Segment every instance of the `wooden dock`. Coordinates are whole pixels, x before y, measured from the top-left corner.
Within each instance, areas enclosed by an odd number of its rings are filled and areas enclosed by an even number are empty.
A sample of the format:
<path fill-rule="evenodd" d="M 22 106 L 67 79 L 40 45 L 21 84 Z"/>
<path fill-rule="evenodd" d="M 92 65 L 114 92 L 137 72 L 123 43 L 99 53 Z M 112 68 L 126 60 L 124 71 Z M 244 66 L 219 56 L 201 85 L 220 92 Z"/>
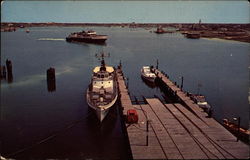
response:
<path fill-rule="evenodd" d="M 123 115 L 126 115 L 128 109 L 134 109 L 138 112 L 139 120 L 137 124 L 126 124 L 126 129 L 133 158 L 134 159 L 236 159 L 240 158 L 245 159 L 249 159 L 249 146 L 239 141 L 237 142 L 235 137 L 216 121 L 212 118 L 207 118 L 206 113 L 201 110 L 190 98 L 170 81 L 161 73 L 157 70 L 158 74 L 169 86 L 179 97 L 183 103 L 166 104 L 157 98 L 145 98 L 146 104 L 142 104 L 132 105 L 128 90 L 126 87 L 123 75 L 121 70 L 117 70 L 117 76 L 119 88 L 121 106 L 123 109 Z M 190 108 L 186 108 L 188 105 Z"/>

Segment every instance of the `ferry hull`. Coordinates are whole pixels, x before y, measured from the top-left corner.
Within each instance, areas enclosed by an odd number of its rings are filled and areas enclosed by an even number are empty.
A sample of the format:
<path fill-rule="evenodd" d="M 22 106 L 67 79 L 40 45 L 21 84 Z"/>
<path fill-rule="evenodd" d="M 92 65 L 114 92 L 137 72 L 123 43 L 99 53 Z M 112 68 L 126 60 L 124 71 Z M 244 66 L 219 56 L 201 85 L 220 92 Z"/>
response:
<path fill-rule="evenodd" d="M 104 42 L 108 39 L 104 38 L 98 38 L 94 39 L 90 38 L 85 38 L 71 37 L 67 37 L 66 40 L 68 42 L 79 42 L 92 43 L 96 43 L 101 44 L 106 43 Z"/>

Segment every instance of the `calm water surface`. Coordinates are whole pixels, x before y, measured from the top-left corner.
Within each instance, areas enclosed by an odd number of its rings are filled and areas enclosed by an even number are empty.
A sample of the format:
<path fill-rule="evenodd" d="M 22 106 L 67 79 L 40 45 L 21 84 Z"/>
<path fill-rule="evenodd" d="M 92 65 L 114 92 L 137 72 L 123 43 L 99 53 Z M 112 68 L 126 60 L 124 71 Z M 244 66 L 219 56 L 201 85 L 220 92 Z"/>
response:
<path fill-rule="evenodd" d="M 1 150 L 3 156 L 22 159 L 69 158 L 118 159 L 127 158 L 128 153 L 125 139 L 121 129 L 121 124 L 118 112 L 118 105 L 114 106 L 107 119 L 99 126 L 94 114 L 86 105 L 85 92 L 90 81 L 92 68 L 99 64 L 94 54 L 104 51 L 110 53 L 111 57 L 106 59 L 106 63 L 116 66 L 122 61 L 125 76 L 129 78 L 129 88 L 132 97 L 152 97 L 157 94 L 160 98 L 163 93 L 157 87 L 151 88 L 144 83 L 140 76 L 140 68 L 144 65 L 156 65 L 156 59 L 159 59 L 159 68 L 167 73 L 171 80 L 181 83 L 180 77 L 184 76 L 184 90 L 194 93 L 198 93 L 198 84 L 201 84 L 200 93 L 204 94 L 214 109 L 214 118 L 220 122 L 222 118 L 231 118 L 240 116 L 244 127 L 248 128 L 249 114 L 248 94 L 249 78 L 249 43 L 201 39 L 197 40 L 187 39 L 179 34 L 169 34 L 157 35 L 148 31 L 150 30 L 113 27 L 109 28 L 101 27 L 86 28 L 92 29 L 101 34 L 107 34 L 109 38 L 106 45 L 83 44 L 67 43 L 64 39 L 68 34 L 82 30 L 82 27 L 47 27 L 43 28 L 30 28 L 31 32 L 27 34 L 24 29 L 8 33 L 1 33 L 1 63 L 4 64 L 7 58 L 13 61 L 13 83 L 1 80 Z M 56 92 L 47 92 L 46 70 L 53 66 L 56 70 Z"/>

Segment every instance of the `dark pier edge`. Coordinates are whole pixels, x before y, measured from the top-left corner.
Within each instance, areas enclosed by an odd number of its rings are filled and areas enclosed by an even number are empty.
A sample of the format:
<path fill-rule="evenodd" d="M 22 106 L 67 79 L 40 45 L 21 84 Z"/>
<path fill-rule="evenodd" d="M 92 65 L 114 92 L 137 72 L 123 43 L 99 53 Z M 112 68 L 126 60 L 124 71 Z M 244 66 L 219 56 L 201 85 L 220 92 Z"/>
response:
<path fill-rule="evenodd" d="M 130 160 L 132 160 L 133 159 L 131 147 L 129 140 L 129 137 L 128 136 L 125 118 L 123 114 L 123 108 L 121 107 L 120 98 L 120 94 L 118 98 L 119 104 L 118 102 L 119 107 L 118 108 L 119 114 L 121 118 L 121 120 L 120 118 L 121 124 L 122 132 L 124 136 L 126 149 L 127 149 L 126 151 L 128 154 L 126 158 Z"/>
<path fill-rule="evenodd" d="M 127 131 L 126 121 L 125 118 L 126 118 L 124 114 L 123 116 L 123 107 L 122 107 L 120 98 L 121 98 L 120 92 L 119 91 L 118 99 L 118 103 L 117 103 L 119 107 L 118 108 L 118 112 L 120 117 L 121 125 L 122 132 L 124 136 L 125 144 L 127 150 L 126 151 L 128 154 L 126 158 L 126 159 L 133 160 L 132 152 L 131 147 L 129 140 L 128 134 Z"/>

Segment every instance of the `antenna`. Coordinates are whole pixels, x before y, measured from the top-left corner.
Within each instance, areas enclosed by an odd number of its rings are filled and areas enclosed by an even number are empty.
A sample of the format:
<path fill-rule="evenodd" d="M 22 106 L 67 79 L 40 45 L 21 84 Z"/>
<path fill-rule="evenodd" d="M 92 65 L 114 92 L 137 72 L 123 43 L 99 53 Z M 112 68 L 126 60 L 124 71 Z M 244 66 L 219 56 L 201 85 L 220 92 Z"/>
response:
<path fill-rule="evenodd" d="M 104 59 L 104 57 L 110 57 L 110 53 L 104 53 L 103 51 L 101 52 L 98 54 L 99 53 L 95 54 L 96 59 L 97 58 L 101 58 Z"/>
<path fill-rule="evenodd" d="M 95 54 L 96 58 L 98 58 L 99 61 L 101 57 L 101 69 L 99 70 L 104 70 L 105 72 L 106 68 L 104 58 L 105 57 L 110 57 L 110 54 L 108 53 L 104 53 L 103 51 L 98 54 Z"/>

